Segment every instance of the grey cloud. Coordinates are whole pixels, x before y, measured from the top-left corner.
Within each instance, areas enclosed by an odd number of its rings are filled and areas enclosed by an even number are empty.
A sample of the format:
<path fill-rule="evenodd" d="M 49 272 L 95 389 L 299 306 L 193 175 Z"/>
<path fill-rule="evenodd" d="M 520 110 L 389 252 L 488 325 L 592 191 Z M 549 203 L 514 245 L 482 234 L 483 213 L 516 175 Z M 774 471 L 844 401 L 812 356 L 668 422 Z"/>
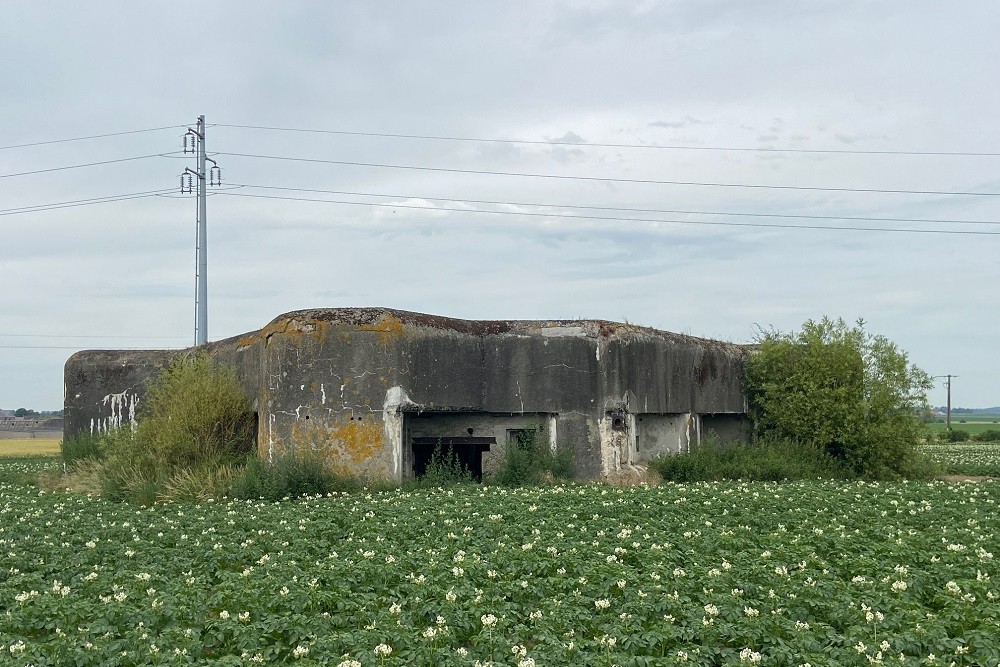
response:
<path fill-rule="evenodd" d="M 666 128 L 671 129 L 678 129 L 688 127 L 694 125 L 703 125 L 707 123 L 691 116 L 686 116 L 682 119 L 677 121 L 669 121 L 661 120 L 648 123 L 650 127 Z"/>

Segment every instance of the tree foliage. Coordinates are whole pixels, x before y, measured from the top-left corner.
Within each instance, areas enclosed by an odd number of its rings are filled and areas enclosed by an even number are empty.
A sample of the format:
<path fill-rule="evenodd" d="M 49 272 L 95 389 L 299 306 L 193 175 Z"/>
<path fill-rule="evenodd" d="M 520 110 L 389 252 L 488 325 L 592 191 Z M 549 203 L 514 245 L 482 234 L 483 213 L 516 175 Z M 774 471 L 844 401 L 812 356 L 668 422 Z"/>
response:
<path fill-rule="evenodd" d="M 931 386 L 930 376 L 909 362 L 907 354 L 887 338 L 865 332 L 863 320 L 850 327 L 843 319 L 824 318 L 818 321 L 806 320 L 800 332 L 784 333 L 772 330 L 758 332 L 758 349 L 747 362 L 746 381 L 751 414 L 760 432 L 769 436 L 793 441 L 841 460 L 861 475 L 876 477 L 907 476 L 916 457 L 914 450 L 921 427 L 920 415 L 926 407 L 926 392 Z"/>

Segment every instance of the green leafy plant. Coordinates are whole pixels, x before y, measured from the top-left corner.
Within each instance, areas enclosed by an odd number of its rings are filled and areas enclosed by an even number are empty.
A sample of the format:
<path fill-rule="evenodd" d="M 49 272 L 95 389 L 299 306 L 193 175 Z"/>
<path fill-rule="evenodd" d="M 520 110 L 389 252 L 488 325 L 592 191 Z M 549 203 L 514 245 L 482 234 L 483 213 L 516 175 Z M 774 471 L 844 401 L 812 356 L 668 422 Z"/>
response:
<path fill-rule="evenodd" d="M 728 444 L 711 439 L 691 448 L 690 452 L 659 457 L 650 462 L 650 467 L 659 474 L 664 481 L 683 482 L 722 480 L 775 481 L 822 478 L 827 479 L 843 479 L 853 477 L 853 472 L 835 459 L 821 452 L 791 442 L 766 439 L 749 444 L 740 443 Z"/>
<path fill-rule="evenodd" d="M 568 479 L 572 477 L 572 450 L 566 450 L 553 454 L 549 448 L 538 442 L 538 429 L 526 429 L 519 432 L 506 449 L 502 466 L 493 476 L 490 481 L 496 485 L 514 487 L 536 485 L 557 479 Z"/>
<path fill-rule="evenodd" d="M 60 444 L 60 449 L 62 461 L 68 467 L 81 459 L 92 459 L 103 460 L 107 449 L 107 435 L 100 433 L 94 433 L 80 432 L 74 436 L 63 440 Z"/>
<path fill-rule="evenodd" d="M 438 445 L 434 449 L 427 464 L 423 475 L 408 484 L 408 488 L 412 486 L 429 486 L 433 487 L 460 484 L 470 484 L 474 482 L 471 471 L 462 466 L 456 453 L 449 447 Z"/>
<path fill-rule="evenodd" d="M 966 430 L 956 428 L 952 428 L 942 432 L 941 435 L 943 441 L 952 443 L 965 442 L 969 441 L 971 437 L 970 433 Z"/>
<path fill-rule="evenodd" d="M 169 485 L 176 489 L 184 487 L 182 480 L 188 479 L 186 489 L 191 487 L 190 478 L 210 479 L 213 469 L 244 463 L 252 449 L 255 439 L 255 420 L 251 405 L 232 370 L 212 364 L 208 356 L 179 357 L 150 382 L 136 428 L 125 426 L 103 436 L 106 460 L 101 472 L 102 493 L 106 498 L 148 504 L 171 495 Z"/>
<path fill-rule="evenodd" d="M 251 500 L 257 498 L 272 501 L 310 495 L 324 495 L 336 492 L 347 492 L 360 490 L 365 485 L 357 478 L 338 474 L 332 471 L 319 456 L 302 454 L 285 454 L 271 462 L 265 461 L 257 457 L 251 457 L 241 469 L 234 471 L 228 489 L 214 495 Z"/>
<path fill-rule="evenodd" d="M 906 354 L 885 337 L 868 334 L 862 321 L 850 327 L 841 319 L 824 318 L 819 321 L 808 320 L 799 332 L 760 331 L 758 338 L 758 349 L 747 359 L 745 379 L 751 414 L 760 433 L 779 440 L 789 441 L 840 460 L 859 475 L 876 478 L 901 477 L 915 455 L 915 447 L 922 430 L 920 416 L 926 408 L 926 393 L 932 382 L 926 373 L 910 363 Z"/>
<path fill-rule="evenodd" d="M 4 516 L 0 560 L 0 664 L 22 667 L 29 665 L 437 665 L 457 667 L 483 663 L 528 666 L 779 665 L 1000 665 L 1000 605 L 996 569 L 1000 524 L 997 483 L 804 481 L 782 482 L 698 482 L 619 488 L 601 484 L 546 484 L 522 488 L 473 485 L 301 497 L 289 502 L 232 498 L 187 505 L 155 504 L 143 509 L 88 496 L 47 493 L 6 481 L 38 464 L 6 460 L 0 463 L 0 508 Z M 926 445 L 962 456 L 974 451 L 1000 461 L 1000 445 Z"/>

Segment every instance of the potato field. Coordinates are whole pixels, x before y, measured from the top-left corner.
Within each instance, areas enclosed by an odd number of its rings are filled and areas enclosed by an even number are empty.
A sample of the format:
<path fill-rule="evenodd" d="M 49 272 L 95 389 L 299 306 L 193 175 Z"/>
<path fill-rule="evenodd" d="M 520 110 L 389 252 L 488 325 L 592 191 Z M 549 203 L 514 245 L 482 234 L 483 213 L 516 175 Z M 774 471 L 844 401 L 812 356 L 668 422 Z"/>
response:
<path fill-rule="evenodd" d="M 33 464 L 7 461 L 0 489 L 0 663 L 12 665 L 488 665 L 1000 665 L 999 483 L 705 483 L 619 489 L 603 485 L 568 485 L 516 490 L 474 486 L 260 502 L 225 502 L 137 507 L 77 495 L 44 493 L 14 480 Z"/>

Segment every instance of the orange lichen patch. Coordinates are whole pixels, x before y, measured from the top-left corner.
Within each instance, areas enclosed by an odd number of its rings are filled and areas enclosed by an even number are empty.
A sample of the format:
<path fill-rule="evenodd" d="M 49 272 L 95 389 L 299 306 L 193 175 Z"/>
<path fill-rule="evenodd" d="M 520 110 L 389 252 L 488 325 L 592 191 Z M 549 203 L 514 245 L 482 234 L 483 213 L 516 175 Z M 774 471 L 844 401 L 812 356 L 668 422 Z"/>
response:
<path fill-rule="evenodd" d="M 359 330 L 373 332 L 378 334 L 380 342 L 385 347 L 392 341 L 402 337 L 408 333 L 407 325 L 400 318 L 388 313 L 384 313 L 377 321 L 371 324 L 363 324 L 359 325 Z"/>
<path fill-rule="evenodd" d="M 292 339 L 298 344 L 309 340 L 321 342 L 325 339 L 331 322 L 323 320 L 296 317 L 275 320 L 259 331 L 259 336 L 268 342 L 272 335 L 279 334 Z"/>
<path fill-rule="evenodd" d="M 297 420 L 292 424 L 290 441 L 294 444 L 296 451 L 321 456 L 335 472 L 351 475 L 384 476 L 388 475 L 388 462 L 385 453 L 384 433 L 381 422 L 375 419 L 353 419 L 349 416 L 342 416 L 328 421 L 314 420 Z"/>
<path fill-rule="evenodd" d="M 236 344 L 238 352 L 255 345 L 259 339 L 258 333 L 252 333 L 240 337 Z"/>

